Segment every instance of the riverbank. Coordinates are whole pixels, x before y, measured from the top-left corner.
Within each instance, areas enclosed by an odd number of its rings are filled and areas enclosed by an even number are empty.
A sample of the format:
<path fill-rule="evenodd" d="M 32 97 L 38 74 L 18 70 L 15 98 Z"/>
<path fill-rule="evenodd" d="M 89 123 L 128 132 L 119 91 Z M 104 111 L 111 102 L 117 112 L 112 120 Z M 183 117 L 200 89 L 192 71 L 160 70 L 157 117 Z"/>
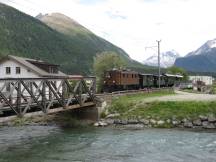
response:
<path fill-rule="evenodd" d="M 67 111 L 63 112 L 54 114 L 47 114 L 30 117 L 24 117 L 20 118 L 18 117 L 12 120 L 6 122 L 0 123 L 0 127 L 9 126 L 51 126 L 66 127 L 70 128 L 77 127 L 85 127 L 92 126 L 94 122 L 95 121 L 87 120 L 81 120 L 75 117 L 73 112 L 71 111 Z"/>
<path fill-rule="evenodd" d="M 114 97 L 110 105 L 106 107 L 105 111 L 101 115 L 101 120 L 94 124 L 94 126 L 113 126 L 117 128 L 135 129 L 152 128 L 185 128 L 216 129 L 216 106 L 215 95 L 206 95 L 202 96 L 199 94 L 193 94 L 192 93 L 193 97 L 191 97 L 191 93 L 186 93 L 180 92 L 174 93 L 174 91 L 166 90 L 165 91 L 148 93 L 142 93 L 130 95 Z M 85 120 L 81 120 L 76 117 L 72 111 L 61 112 L 61 113 L 37 116 L 31 117 L 17 118 L 8 122 L 2 123 L 1 122 L 0 126 L 22 126 L 26 125 L 41 126 L 49 126 L 72 127 L 85 127 L 92 126 L 94 121 L 83 119 Z"/>
<path fill-rule="evenodd" d="M 136 128 L 152 128 L 150 127 L 159 128 L 195 128 L 216 129 L 216 101 L 211 100 L 216 96 L 204 96 L 202 102 L 202 98 L 198 98 L 195 100 L 189 100 L 188 96 L 179 95 L 180 101 L 178 99 L 178 94 L 174 96 L 168 92 L 156 92 L 156 93 L 149 95 L 144 94 L 125 96 L 120 97 L 113 100 L 111 105 L 107 107 L 106 111 L 102 114 L 103 120 L 95 126 L 111 125 Z M 182 100 L 184 96 L 187 100 L 186 101 Z"/>

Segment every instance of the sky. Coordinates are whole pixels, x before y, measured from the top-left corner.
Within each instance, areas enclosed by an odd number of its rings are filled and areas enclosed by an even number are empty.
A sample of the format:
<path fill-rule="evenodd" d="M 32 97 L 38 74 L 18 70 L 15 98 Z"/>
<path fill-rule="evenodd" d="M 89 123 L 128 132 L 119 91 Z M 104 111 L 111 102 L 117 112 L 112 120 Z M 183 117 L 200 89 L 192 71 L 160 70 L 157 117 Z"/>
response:
<path fill-rule="evenodd" d="M 0 0 L 0 2 L 10 5 L 32 16 L 36 16 L 40 13 L 45 14 L 47 13 L 58 12 L 65 14 L 78 22 L 98 35 L 102 37 L 125 50 L 130 56 L 132 58 L 140 62 L 153 55 L 157 55 L 156 40 L 161 40 L 161 52 L 172 50 L 177 51 L 182 56 L 197 49 L 208 40 L 216 39 L 216 0 Z"/>

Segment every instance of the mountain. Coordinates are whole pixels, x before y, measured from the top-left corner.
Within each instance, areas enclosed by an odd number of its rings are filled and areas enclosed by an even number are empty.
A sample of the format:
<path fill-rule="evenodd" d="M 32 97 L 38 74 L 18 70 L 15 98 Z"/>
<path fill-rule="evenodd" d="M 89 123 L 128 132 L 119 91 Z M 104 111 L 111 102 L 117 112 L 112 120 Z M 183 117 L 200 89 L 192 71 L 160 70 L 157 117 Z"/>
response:
<path fill-rule="evenodd" d="M 174 65 L 175 60 L 181 56 L 176 52 L 177 51 L 172 50 L 170 51 L 169 51 L 161 53 L 160 58 L 160 63 L 161 67 L 162 67 L 166 68 L 171 66 Z M 158 66 L 158 55 L 154 55 L 148 58 L 144 61 L 143 60 L 143 64 L 151 66 Z"/>
<path fill-rule="evenodd" d="M 175 66 L 181 67 L 187 70 L 187 71 L 196 72 L 206 72 L 215 73 L 216 71 L 216 39 L 212 39 L 214 40 L 210 40 L 205 43 L 199 48 L 196 50 L 192 52 L 191 52 L 184 57 L 176 59 L 175 64 Z"/>
<path fill-rule="evenodd" d="M 120 55 L 127 64 L 127 67 L 136 70 L 141 71 L 145 70 L 146 71 L 154 71 L 153 67 L 144 66 L 140 63 L 130 58 L 129 56 L 125 51 L 93 33 L 89 30 L 71 18 L 60 13 L 53 13 L 49 14 L 44 14 L 46 15 L 40 14 L 35 17 L 53 29 L 67 36 L 71 39 L 78 44 L 82 45 L 83 50 L 88 51 L 88 53 L 92 58 L 96 56 L 95 55 L 105 51 L 113 51 Z"/>
<path fill-rule="evenodd" d="M 39 14 L 39 15 L 35 17 L 53 29 L 67 36 L 71 39 L 78 44 L 83 45 L 82 48 L 90 54 L 93 57 L 97 56 L 95 55 L 105 51 L 113 51 L 120 55 L 127 64 L 128 68 L 135 69 L 139 70 L 137 71 L 141 71 L 144 69 L 152 69 L 152 67 L 148 67 L 144 66 L 140 63 L 130 58 L 128 54 L 125 51 L 109 42 L 102 38 L 98 36 L 97 36 L 89 30 L 81 25 L 77 22 L 69 17 L 66 16 L 60 13 L 53 13 L 49 14 L 44 14 L 46 15 Z"/>
<path fill-rule="evenodd" d="M 0 3 L 0 57 L 8 54 L 13 55 L 21 56 L 38 59 L 39 58 L 45 61 L 50 61 L 48 62 L 59 64 L 62 70 L 67 73 L 72 74 L 92 74 L 92 66 L 94 57 L 99 53 L 106 51 L 110 51 L 115 52 L 123 58 L 127 62 L 129 67 L 138 68 L 142 69 L 146 67 L 135 61 L 130 58 L 127 53 L 120 48 L 105 40 L 97 36 L 90 31 L 79 24 L 73 20 L 61 14 L 56 14 L 38 15 L 37 18 L 32 17 L 13 8 L 4 4 Z"/>

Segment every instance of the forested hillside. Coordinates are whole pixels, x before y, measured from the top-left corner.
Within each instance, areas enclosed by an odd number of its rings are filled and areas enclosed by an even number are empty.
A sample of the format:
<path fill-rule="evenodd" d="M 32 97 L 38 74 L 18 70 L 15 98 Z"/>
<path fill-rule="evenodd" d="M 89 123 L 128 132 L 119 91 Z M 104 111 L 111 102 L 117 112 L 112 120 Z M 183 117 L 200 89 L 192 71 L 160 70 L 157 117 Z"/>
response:
<path fill-rule="evenodd" d="M 76 31 L 70 31 L 70 33 L 66 33 L 56 30 L 56 28 L 52 28 L 37 19 L 23 13 L 13 8 L 0 3 L 0 57 L 8 54 L 33 58 L 40 59 L 61 65 L 62 70 L 67 73 L 72 74 L 88 74 L 92 73 L 92 69 L 93 59 L 95 55 L 105 51 L 111 51 L 115 52 L 125 59 L 127 63 L 129 68 L 135 68 L 139 70 L 145 69 L 146 67 L 137 62 L 133 60 L 121 49 L 94 34 L 77 23 L 76 24 Z"/>

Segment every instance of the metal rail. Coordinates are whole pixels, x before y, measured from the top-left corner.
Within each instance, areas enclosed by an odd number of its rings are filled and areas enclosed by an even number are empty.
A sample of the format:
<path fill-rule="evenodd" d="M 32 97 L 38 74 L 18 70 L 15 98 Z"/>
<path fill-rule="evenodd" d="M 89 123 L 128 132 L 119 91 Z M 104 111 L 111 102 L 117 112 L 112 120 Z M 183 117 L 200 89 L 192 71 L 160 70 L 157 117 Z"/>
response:
<path fill-rule="evenodd" d="M 146 93 L 155 92 L 159 91 L 168 90 L 173 90 L 173 89 L 172 87 L 168 88 L 167 87 L 164 87 L 160 88 L 147 88 L 136 90 L 129 90 L 119 91 L 115 91 L 110 93 L 106 93 L 96 94 L 97 98 L 98 97 L 105 95 L 115 95 L 113 96 L 118 95 L 125 94 L 125 95 L 129 94 L 138 93 L 143 93 L 141 92 Z"/>
<path fill-rule="evenodd" d="M 41 111 L 45 113 L 53 112 L 56 108 L 62 107 L 63 109 L 67 109 L 73 107 L 82 107 L 90 103 L 95 104 L 96 79 L 95 77 L 65 77 L 59 78 L 60 77 L 56 78 L 12 78 L 0 79 L 0 111 L 3 115 L 10 111 L 17 115 L 21 117 L 25 115 L 26 113 L 36 111 Z"/>

